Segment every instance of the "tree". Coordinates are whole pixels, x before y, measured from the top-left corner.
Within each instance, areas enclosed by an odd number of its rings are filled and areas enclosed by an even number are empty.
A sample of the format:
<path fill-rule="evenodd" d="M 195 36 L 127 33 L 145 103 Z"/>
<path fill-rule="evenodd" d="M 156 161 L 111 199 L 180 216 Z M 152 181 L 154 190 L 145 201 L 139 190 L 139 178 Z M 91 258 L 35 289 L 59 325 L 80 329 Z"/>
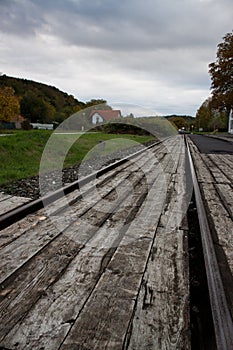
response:
<path fill-rule="evenodd" d="M 48 122 L 52 122 L 55 113 L 55 109 L 50 103 L 46 101 L 41 97 L 37 95 L 32 92 L 27 92 L 23 98 L 22 97 L 20 108 L 21 106 L 21 111 L 22 115 L 29 119 L 32 122 L 40 122 L 44 123 Z"/>
<path fill-rule="evenodd" d="M 205 100 L 197 111 L 196 116 L 195 122 L 195 126 L 197 130 L 201 129 L 204 131 L 209 131 L 209 126 L 211 119 L 211 111 L 209 103 L 210 99 L 206 99 L 208 100 Z"/>
<path fill-rule="evenodd" d="M 218 109 L 225 110 L 228 114 L 233 105 L 233 32 L 231 33 L 227 33 L 223 38 L 224 41 L 218 45 L 217 56 L 217 60 L 209 65 L 209 72 L 211 76 L 212 84 L 211 83 L 212 93 L 213 98 L 212 101 L 213 107 Z"/>
<path fill-rule="evenodd" d="M 176 116 L 169 118 L 169 122 L 170 121 L 178 128 L 176 129 L 181 129 L 181 128 L 186 126 L 186 123 L 184 118 L 182 117 L 177 117 L 179 116 L 175 117 Z"/>
<path fill-rule="evenodd" d="M 29 99 L 30 95 L 36 103 L 37 107 L 34 108 L 37 109 L 39 104 L 41 112 L 45 110 L 46 118 L 54 120 L 55 116 L 51 117 L 55 108 L 55 113 L 59 115 L 59 120 L 62 121 L 67 118 L 74 113 L 83 108 L 85 108 L 86 104 L 78 100 L 71 95 L 61 91 L 55 87 L 33 81 L 25 79 L 16 78 L 7 76 L 4 74 L 0 76 L 0 88 L 8 87 L 12 87 L 15 91 L 15 95 L 20 99 L 21 103 L 21 112 L 23 116 L 31 120 L 31 114 L 29 109 L 26 105 L 30 106 L 31 110 L 31 104 Z M 42 117 L 42 112 L 38 118 L 36 113 L 32 113 L 32 120 L 39 119 Z M 27 116 L 25 115 L 24 111 L 26 112 Z M 35 99 L 36 96 L 39 99 Z"/>
<path fill-rule="evenodd" d="M 210 125 L 213 131 L 214 130 L 223 131 L 227 131 L 228 125 L 228 117 L 226 113 L 227 112 L 215 110 L 213 112 L 213 116 Z"/>
<path fill-rule="evenodd" d="M 227 116 L 226 112 L 218 110 L 219 109 L 214 108 L 214 104 L 213 103 L 212 98 L 207 98 L 209 99 L 205 100 L 198 110 L 197 110 L 195 122 L 195 126 L 197 130 L 202 129 L 204 130 L 202 131 L 209 131 L 220 130 L 225 131 L 227 128 Z"/>
<path fill-rule="evenodd" d="M 14 95 L 14 89 L 10 87 L 2 87 L 4 88 L 0 88 L 0 121 L 10 122 L 16 115 L 20 114 L 20 105 L 19 98 Z"/>
<path fill-rule="evenodd" d="M 103 99 L 91 99 L 91 100 L 86 102 L 86 104 L 85 108 L 88 108 L 89 107 L 101 105 L 101 109 L 105 109 L 103 108 L 105 104 L 106 106 L 105 105 L 106 109 L 111 109 L 111 107 L 107 105 L 107 101 Z"/>

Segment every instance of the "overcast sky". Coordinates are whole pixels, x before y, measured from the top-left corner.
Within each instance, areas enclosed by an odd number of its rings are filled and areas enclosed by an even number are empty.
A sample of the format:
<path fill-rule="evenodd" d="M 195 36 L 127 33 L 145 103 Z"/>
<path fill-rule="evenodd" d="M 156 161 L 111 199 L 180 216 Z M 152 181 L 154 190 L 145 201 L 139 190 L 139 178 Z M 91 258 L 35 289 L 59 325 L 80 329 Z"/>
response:
<path fill-rule="evenodd" d="M 233 0 L 227 0 L 31 0 L 0 0 L 0 71 L 7 75 L 39 81 L 57 87 L 83 101 L 95 98 L 102 98 L 107 100 L 109 104 L 116 102 L 135 104 L 162 114 L 187 114 L 195 116 L 197 109 L 210 94 L 210 78 L 208 72 L 208 64 L 216 60 L 217 47 L 224 35 L 232 30 Z"/>

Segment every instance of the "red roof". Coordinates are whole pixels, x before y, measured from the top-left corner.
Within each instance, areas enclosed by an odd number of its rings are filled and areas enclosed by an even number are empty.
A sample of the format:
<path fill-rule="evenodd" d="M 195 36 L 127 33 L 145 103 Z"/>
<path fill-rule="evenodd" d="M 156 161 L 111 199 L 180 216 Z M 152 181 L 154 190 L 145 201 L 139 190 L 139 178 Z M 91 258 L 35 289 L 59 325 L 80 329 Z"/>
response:
<path fill-rule="evenodd" d="M 90 113 L 91 118 L 95 113 L 97 113 L 105 120 L 103 121 L 107 121 L 115 119 L 121 117 L 121 111 L 119 110 L 92 110 L 91 115 Z"/>

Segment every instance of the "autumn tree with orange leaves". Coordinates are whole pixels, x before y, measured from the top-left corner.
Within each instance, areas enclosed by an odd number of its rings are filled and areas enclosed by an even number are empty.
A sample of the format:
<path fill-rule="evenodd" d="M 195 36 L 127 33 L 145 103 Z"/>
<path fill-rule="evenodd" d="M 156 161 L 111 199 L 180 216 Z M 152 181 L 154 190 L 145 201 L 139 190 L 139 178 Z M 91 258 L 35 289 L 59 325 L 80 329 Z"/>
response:
<path fill-rule="evenodd" d="M 13 88 L 9 87 L 2 87 L 4 88 L 0 88 L 0 122 L 4 121 L 5 122 L 9 122 L 16 116 L 20 114 L 20 105 L 19 98 L 13 93 L 15 93 Z"/>

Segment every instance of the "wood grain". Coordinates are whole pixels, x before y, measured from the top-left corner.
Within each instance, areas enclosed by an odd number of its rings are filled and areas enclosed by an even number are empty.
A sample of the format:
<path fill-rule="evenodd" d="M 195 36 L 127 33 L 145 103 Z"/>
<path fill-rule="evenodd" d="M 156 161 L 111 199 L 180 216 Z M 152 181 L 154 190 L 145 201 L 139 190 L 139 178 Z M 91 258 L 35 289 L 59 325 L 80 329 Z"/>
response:
<path fill-rule="evenodd" d="M 0 201 L 0 215 L 2 215 L 7 212 L 20 206 L 30 201 L 32 199 L 23 197 L 9 196 L 8 196 L 4 198 L 1 194 Z"/>
<path fill-rule="evenodd" d="M 229 309 L 233 318 L 233 161 L 233 156 L 225 154 L 223 155 L 216 154 L 202 155 L 202 162 L 199 161 L 200 157 L 190 141 L 192 148 L 192 155 L 196 168 L 197 174 L 199 174 L 198 179 L 202 195 L 207 213 L 218 262 L 229 308 Z M 212 181 L 202 181 L 206 176 L 207 172 L 209 172 L 213 178 Z"/>
<path fill-rule="evenodd" d="M 183 138 L 178 136 L 167 141 L 155 149 L 154 153 L 134 160 L 129 168 L 125 167 L 114 177 L 95 179 L 93 183 L 94 191 L 86 185 L 87 197 L 80 198 L 80 194 L 71 195 L 65 200 L 50 208 L 53 223 L 43 211 L 44 221 L 34 217 L 34 226 L 30 229 L 31 219 L 27 218 L 11 227 L 12 241 L 9 232 L 0 252 L 3 258 L 2 263 L 4 270 L 2 277 L 0 309 L 3 321 L 0 346 L 10 349 L 24 350 L 39 349 L 121 349 L 133 343 L 136 336 L 130 329 L 137 329 L 136 314 L 139 309 L 140 300 L 150 309 L 151 300 L 156 296 L 156 316 L 153 320 L 153 327 L 149 324 L 145 334 L 155 335 L 154 345 L 162 337 L 165 344 L 185 344 L 189 342 L 186 330 L 188 322 L 187 256 L 186 235 L 184 230 L 179 227 L 183 224 L 182 218 L 187 204 L 184 194 L 186 186 L 183 182 L 185 175 L 185 156 Z M 141 349 L 147 349 L 146 337 L 142 334 Z M 143 314 L 141 324 L 147 324 L 148 318 Z M 164 321 L 167 317 L 166 332 L 161 326 Z M 63 227 L 62 231 L 56 228 L 56 222 Z M 153 294 L 150 289 L 153 284 Z"/>

